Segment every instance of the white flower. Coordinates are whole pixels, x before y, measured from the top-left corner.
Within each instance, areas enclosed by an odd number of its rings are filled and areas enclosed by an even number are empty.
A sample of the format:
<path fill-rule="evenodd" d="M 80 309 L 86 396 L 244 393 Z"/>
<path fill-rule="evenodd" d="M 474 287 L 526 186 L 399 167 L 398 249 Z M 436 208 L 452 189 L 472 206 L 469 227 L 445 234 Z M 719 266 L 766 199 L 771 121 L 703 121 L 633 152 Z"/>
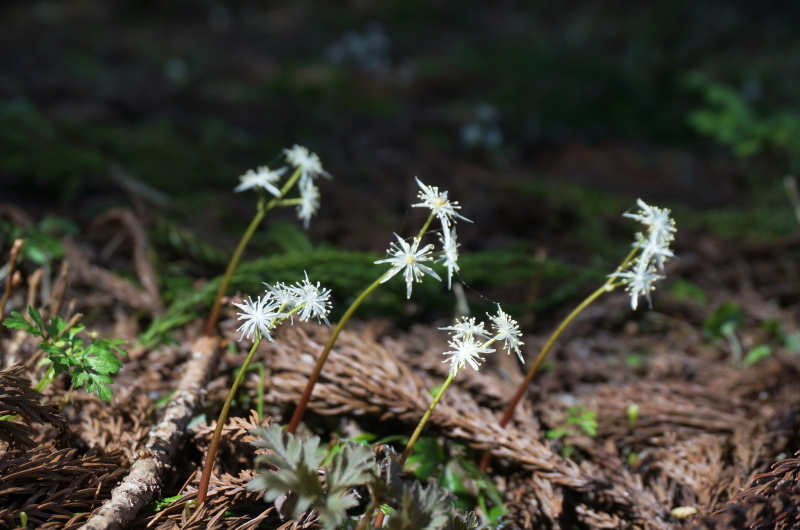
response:
<path fill-rule="evenodd" d="M 424 202 L 412 205 L 412 207 L 428 207 L 439 218 L 442 224 L 443 228 L 448 229 L 451 219 L 455 220 L 455 216 L 468 222 L 473 222 L 454 211 L 461 208 L 457 201 L 453 202 L 449 201 L 447 190 L 439 194 L 438 187 L 424 185 L 416 176 L 415 179 L 422 191 L 418 193 L 418 198 Z"/>
<path fill-rule="evenodd" d="M 473 317 L 465 317 L 452 326 L 438 328 L 441 330 L 450 331 L 453 339 L 476 336 L 484 337 L 484 338 L 488 337 L 488 333 L 484 327 L 484 323 L 476 324 L 476 319 Z"/>
<path fill-rule="evenodd" d="M 277 283 L 273 286 L 264 282 L 264 284 L 271 295 L 278 305 L 278 308 L 290 310 L 296 307 L 296 300 L 293 291 L 283 283 Z"/>
<path fill-rule="evenodd" d="M 320 205 L 319 199 L 320 197 L 319 189 L 313 183 L 311 179 L 301 180 L 298 185 L 300 192 L 300 201 L 296 209 L 299 219 L 303 221 L 304 228 L 308 228 L 309 222 L 311 217 L 316 214 Z"/>
<path fill-rule="evenodd" d="M 236 330 L 243 332 L 239 340 L 246 336 L 250 339 L 254 334 L 256 338 L 265 338 L 274 342 L 269 332 L 275 327 L 277 319 L 286 315 L 276 311 L 280 308 L 280 304 L 273 298 L 272 292 L 267 292 L 264 297 L 259 297 L 254 303 L 250 297 L 242 304 L 236 303 L 232 303 L 244 312 L 238 314 L 238 320 L 242 320 L 245 322 Z"/>
<path fill-rule="evenodd" d="M 327 178 L 331 178 L 331 175 L 322 168 L 321 162 L 317 154 L 309 152 L 307 148 L 299 145 L 294 145 L 292 149 L 283 149 L 287 162 L 293 166 L 301 170 L 301 180 L 308 180 L 319 175 L 323 175 Z"/>
<path fill-rule="evenodd" d="M 647 299 L 649 304 L 651 304 L 650 293 L 654 288 L 653 283 L 658 280 L 664 279 L 664 276 L 657 274 L 654 266 L 647 260 L 641 256 L 633 264 L 632 269 L 622 272 L 610 274 L 609 277 L 620 279 L 622 284 L 626 285 L 625 290 L 628 291 L 631 297 L 631 306 L 633 310 L 637 309 L 639 295 L 644 295 Z"/>
<path fill-rule="evenodd" d="M 643 200 L 637 198 L 637 204 L 641 210 L 635 213 L 626 213 L 622 215 L 634 219 L 642 223 L 648 227 L 648 237 L 658 244 L 667 244 L 674 239 L 674 233 L 676 230 L 675 221 L 669 217 L 670 210 L 647 205 Z"/>
<path fill-rule="evenodd" d="M 665 261 L 676 257 L 670 249 L 667 242 L 658 241 L 653 237 L 647 237 L 637 232 L 634 247 L 638 245 L 641 249 L 640 259 L 657 265 L 658 269 L 663 271 Z"/>
<path fill-rule="evenodd" d="M 412 246 L 410 245 L 396 234 L 399 244 L 393 242 L 388 252 L 392 257 L 381 260 L 375 261 L 374 264 L 387 263 L 392 263 L 392 268 L 387 271 L 380 283 L 384 283 L 402 270 L 405 270 L 405 278 L 407 285 L 407 298 L 410 298 L 411 294 L 413 281 L 421 282 L 424 274 L 428 274 L 440 281 L 442 280 L 433 270 L 428 267 L 421 264 L 421 262 L 428 261 L 432 261 L 432 257 L 428 255 L 433 249 L 433 245 L 430 244 L 419 250 L 420 238 L 414 238 Z"/>
<path fill-rule="evenodd" d="M 518 323 L 502 310 L 498 303 L 498 314 L 494 316 L 487 314 L 492 321 L 495 332 L 496 340 L 505 340 L 505 348 L 509 354 L 512 350 L 516 352 L 521 362 L 525 364 L 519 347 L 524 344 L 520 339 L 521 335 L 519 328 Z"/>
<path fill-rule="evenodd" d="M 305 273 L 305 279 L 301 282 L 297 282 L 296 286 L 292 286 L 287 288 L 293 295 L 295 299 L 295 307 L 302 307 L 299 317 L 301 321 L 306 321 L 313 316 L 318 320 L 323 320 L 330 326 L 327 316 L 330 311 L 331 305 L 329 298 L 331 293 L 330 289 L 321 289 L 319 281 L 315 287 L 308 279 L 307 273 Z"/>
<path fill-rule="evenodd" d="M 459 268 L 457 261 L 459 256 L 457 251 L 459 245 L 456 241 L 456 231 L 454 226 L 450 232 L 445 227 L 444 236 L 440 236 L 440 240 L 443 245 L 442 255 L 435 260 L 438 261 L 444 260 L 448 271 L 448 287 L 450 290 L 453 271 L 458 272 Z"/>
<path fill-rule="evenodd" d="M 279 180 L 281 175 L 285 172 L 286 168 L 281 168 L 277 170 L 271 170 L 266 166 L 260 166 L 255 171 L 251 169 L 239 178 L 241 182 L 234 190 L 236 192 L 257 188 L 261 188 L 266 190 L 276 196 L 280 196 L 281 192 L 274 184 Z"/>
<path fill-rule="evenodd" d="M 490 353 L 496 350 L 489 348 L 481 348 L 482 345 L 475 341 L 474 337 L 471 336 L 463 338 L 455 338 L 448 343 L 453 350 L 442 354 L 451 356 L 443 362 L 451 362 L 451 368 L 450 372 L 453 376 L 462 367 L 469 363 L 476 372 L 479 368 L 479 362 L 486 360 L 478 354 L 485 353 Z"/>

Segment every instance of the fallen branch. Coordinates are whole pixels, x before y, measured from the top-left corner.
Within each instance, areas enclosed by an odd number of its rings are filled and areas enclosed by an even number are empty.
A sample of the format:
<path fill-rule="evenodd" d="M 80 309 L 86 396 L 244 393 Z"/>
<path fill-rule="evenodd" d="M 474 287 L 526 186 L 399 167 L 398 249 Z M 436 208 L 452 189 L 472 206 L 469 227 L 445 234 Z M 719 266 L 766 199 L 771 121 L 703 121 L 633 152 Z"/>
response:
<path fill-rule="evenodd" d="M 202 337 L 194 343 L 191 357 L 187 364 L 185 373 L 161 420 L 151 430 L 144 448 L 139 451 L 128 475 L 113 491 L 111 497 L 79 530 L 123 529 L 129 523 L 142 507 L 152 502 L 161 489 L 163 474 L 169 469 L 176 454 L 179 443 L 185 434 L 187 426 L 202 402 L 205 394 L 205 384 L 212 368 L 216 366 L 219 352 L 219 337 Z"/>

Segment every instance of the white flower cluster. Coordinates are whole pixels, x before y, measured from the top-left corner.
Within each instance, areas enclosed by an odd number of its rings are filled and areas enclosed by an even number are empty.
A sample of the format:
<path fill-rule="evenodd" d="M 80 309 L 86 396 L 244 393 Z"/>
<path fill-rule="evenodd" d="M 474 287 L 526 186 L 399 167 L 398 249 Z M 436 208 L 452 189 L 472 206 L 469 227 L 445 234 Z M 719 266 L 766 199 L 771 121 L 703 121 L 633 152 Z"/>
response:
<path fill-rule="evenodd" d="M 251 169 L 240 177 L 240 184 L 234 188 L 234 192 L 239 192 L 251 189 L 256 189 L 261 188 L 276 196 L 280 196 L 280 191 L 275 185 L 279 180 L 282 174 L 286 171 L 286 167 L 276 170 L 272 170 L 265 166 L 260 166 L 255 171 Z"/>
<path fill-rule="evenodd" d="M 637 233 L 634 246 L 642 250 L 627 270 L 609 275 L 610 277 L 619 279 L 631 296 L 631 307 L 636 310 L 639 296 L 644 295 L 651 304 L 650 294 L 655 288 L 653 284 L 665 277 L 657 272 L 663 272 L 664 264 L 667 260 L 676 257 L 669 247 L 674 238 L 676 230 L 675 221 L 669 217 L 670 210 L 648 205 L 640 199 L 636 199 L 640 211 L 622 215 L 637 220 L 647 227 L 646 233 Z"/>
<path fill-rule="evenodd" d="M 411 296 L 413 281 L 421 282 L 425 273 L 441 281 L 440 277 L 430 268 L 420 263 L 430 261 L 443 261 L 448 271 L 448 288 L 451 287 L 453 273 L 459 271 L 458 260 L 458 249 L 459 245 L 456 240 L 455 222 L 457 218 L 472 222 L 455 211 L 461 208 L 458 203 L 449 201 L 447 191 L 439 192 L 438 187 L 425 185 L 416 177 L 417 183 L 421 189 L 418 196 L 422 203 L 413 204 L 412 207 L 428 207 L 442 223 L 442 234 L 439 238 L 442 245 L 442 251 L 436 259 L 431 255 L 435 245 L 429 244 L 420 249 L 421 238 L 416 237 L 410 245 L 396 234 L 399 243 L 392 243 L 388 252 L 391 257 L 374 262 L 378 264 L 383 263 L 391 263 L 392 267 L 386 274 L 380 283 L 386 282 L 403 269 L 407 285 L 407 298 Z"/>
<path fill-rule="evenodd" d="M 318 211 L 320 204 L 319 200 L 320 196 L 318 187 L 313 183 L 313 179 L 320 175 L 331 179 L 330 174 L 323 169 L 318 155 L 309 152 L 307 148 L 295 144 L 292 149 L 284 149 L 287 162 L 302 173 L 298 182 L 298 186 L 300 193 L 300 202 L 297 207 L 298 218 L 302 220 L 306 229 L 312 216 Z"/>
<path fill-rule="evenodd" d="M 287 163 L 301 172 L 298 182 L 300 198 L 296 201 L 298 218 L 303 221 L 306 229 L 311 218 L 318 211 L 320 204 L 320 195 L 318 187 L 313 182 L 314 178 L 321 175 L 327 178 L 331 178 L 330 174 L 322 168 L 321 162 L 318 156 L 302 146 L 295 145 L 290 149 L 284 149 L 285 158 Z M 281 196 L 281 191 L 276 185 L 280 178 L 286 171 L 286 166 L 273 171 L 266 166 L 261 166 L 254 170 L 249 170 L 240 177 L 240 184 L 234 188 L 235 193 L 251 189 L 263 189 L 277 197 Z"/>
<path fill-rule="evenodd" d="M 492 323 L 494 332 L 492 336 L 485 328 L 483 322 L 477 323 L 475 317 L 464 317 L 453 326 L 438 328 L 451 333 L 450 347 L 454 350 L 443 353 L 450 356 L 445 362 L 451 362 L 451 375 L 467 364 L 477 371 L 480 363 L 485 360 L 480 354 L 493 353 L 495 349 L 487 347 L 496 341 L 504 341 L 507 353 L 515 352 L 523 363 L 525 363 L 519 347 L 524 344 L 520 339 L 521 335 L 517 322 L 509 317 L 498 304 L 498 311 L 496 315 L 487 314 Z M 479 342 L 478 337 L 486 340 Z"/>
<path fill-rule="evenodd" d="M 242 332 L 240 340 L 245 337 L 252 338 L 266 338 L 270 341 L 274 341 L 270 333 L 279 323 L 295 313 L 299 313 L 300 321 L 306 321 L 313 317 L 330 325 L 327 318 L 331 307 L 330 296 L 331 290 L 321 288 L 319 282 L 315 285 L 310 282 L 306 272 L 304 281 L 288 286 L 282 283 L 278 283 L 273 286 L 265 283 L 267 287 L 265 294 L 254 301 L 250 297 L 243 303 L 232 303 L 243 311 L 238 314 L 238 320 L 244 321 L 237 330 Z"/>

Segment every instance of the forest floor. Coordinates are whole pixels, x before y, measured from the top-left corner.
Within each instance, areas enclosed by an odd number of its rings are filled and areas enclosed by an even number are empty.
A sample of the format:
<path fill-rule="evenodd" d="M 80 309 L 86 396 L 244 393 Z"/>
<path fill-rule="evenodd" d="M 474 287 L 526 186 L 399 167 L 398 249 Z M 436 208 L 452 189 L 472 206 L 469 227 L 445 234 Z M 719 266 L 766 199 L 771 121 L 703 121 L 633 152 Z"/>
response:
<path fill-rule="evenodd" d="M 800 525 L 800 275 L 800 238 L 792 206 L 779 180 L 752 176 L 777 173 L 783 159 L 766 155 L 744 163 L 696 139 L 686 141 L 685 99 L 678 89 L 673 64 L 664 58 L 614 70 L 588 91 L 594 41 L 559 43 L 553 35 L 527 51 L 494 40 L 517 13 L 508 6 L 485 15 L 485 57 L 463 45 L 480 14 L 465 9 L 442 38 L 413 41 L 409 19 L 448 21 L 444 8 L 392 12 L 387 27 L 396 36 L 390 69 L 377 73 L 308 56 L 310 50 L 333 45 L 353 20 L 325 26 L 330 11 L 182 2 L 151 17 L 134 2 L 123 2 L 120 12 L 82 1 L 9 3 L 0 10 L 15 23 L 0 35 L 0 233 L 0 263 L 8 263 L 14 239 L 25 240 L 16 282 L 0 309 L 5 317 L 30 305 L 67 321 L 79 313 L 88 330 L 127 344 L 108 404 L 59 376 L 39 394 L 30 390 L 44 375 L 36 336 L 0 327 L 0 527 L 81 528 L 131 473 L 151 481 L 145 507 L 127 508 L 125 528 L 320 528 L 314 511 L 292 519 L 245 487 L 255 474 L 252 428 L 288 421 L 331 329 L 297 321 L 261 347 L 229 414 L 206 506 L 189 510 L 218 414 L 250 344 L 239 339 L 235 309 L 226 303 L 215 338 L 202 336 L 210 299 L 226 261 L 255 208 L 253 197 L 230 192 L 252 160 L 276 160 L 287 139 L 307 138 L 334 179 L 320 182 L 322 207 L 307 233 L 298 228 L 292 210 L 277 213 L 256 236 L 226 301 L 237 301 L 263 289 L 262 282 L 298 281 L 304 273 L 334 290 L 334 322 L 375 272 L 394 231 L 406 237 L 418 229 L 414 176 L 447 190 L 473 224 L 459 224 L 462 260 L 460 277 L 472 315 L 481 316 L 499 303 L 522 324 L 525 358 L 529 364 L 561 320 L 612 271 L 629 247 L 635 224 L 621 216 L 640 197 L 671 209 L 678 227 L 673 259 L 651 303 L 633 311 L 627 293 L 611 292 L 590 306 L 563 334 L 506 430 L 496 424 L 528 367 L 505 355 L 490 356 L 480 373 L 465 368 L 432 416 L 419 454 L 417 476 L 457 488 L 458 508 L 505 528 L 794 528 Z M 456 302 L 445 288 L 426 281 L 408 302 L 397 278 L 344 330 L 313 394 L 301 436 L 319 435 L 324 445 L 359 436 L 388 441 L 398 452 L 430 402 L 430 391 L 448 375 L 442 357 Z M 620 25 L 601 25 L 600 48 L 618 53 L 616 33 L 636 24 L 625 3 L 598 15 L 587 3 L 575 2 L 573 17 L 562 23 L 581 28 L 595 15 Z M 463 135 L 485 97 L 495 108 L 505 135 L 502 145 L 464 144 Z M 681 69 L 721 63 L 713 42 L 700 39 L 684 45 Z M 771 29 L 772 14 L 740 13 L 740 22 Z M 487 449 L 496 455 L 486 477 L 472 469 Z M 680 39 L 667 28 L 652 40 L 667 48 Z M 359 18 L 387 14 L 367 1 Z M 534 75 L 509 67 L 519 61 L 536 66 Z M 518 31 L 543 28 L 520 16 Z M 504 78 L 493 62 L 515 71 L 518 78 Z M 596 421 L 596 431 L 579 427 L 587 416 Z M 486 81 L 488 95 L 467 89 Z M 410 78 L 403 56 L 415 57 Z"/>

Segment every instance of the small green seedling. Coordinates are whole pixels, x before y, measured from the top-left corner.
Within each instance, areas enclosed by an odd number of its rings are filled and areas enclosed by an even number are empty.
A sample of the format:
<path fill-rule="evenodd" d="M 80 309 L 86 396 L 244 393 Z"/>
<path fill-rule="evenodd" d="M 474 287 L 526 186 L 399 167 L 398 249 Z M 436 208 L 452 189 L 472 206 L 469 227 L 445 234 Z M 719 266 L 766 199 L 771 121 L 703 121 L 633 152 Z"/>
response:
<path fill-rule="evenodd" d="M 753 348 L 748 352 L 743 361 L 745 366 L 751 366 L 755 364 L 759 361 L 770 356 L 772 353 L 772 349 L 769 345 L 761 344 Z"/>
<path fill-rule="evenodd" d="M 28 306 L 28 314 L 32 323 L 21 316 L 19 312 L 14 311 L 2 324 L 11 329 L 20 329 L 35 337 L 43 337 L 38 349 L 48 354 L 50 365 L 45 374 L 34 389 L 39 393 L 50 384 L 59 373 L 69 373 L 74 387 L 85 386 L 87 391 L 96 393 L 104 401 L 111 401 L 113 393 L 109 385 L 113 383 L 111 375 L 116 373 L 123 366 L 118 355 L 128 355 L 120 346 L 126 342 L 121 340 L 98 339 L 95 334 L 88 334 L 91 340 L 88 344 L 79 336 L 86 328 L 79 324 L 73 325 L 56 316 L 51 318 L 45 323 L 40 313 L 36 308 Z"/>
<path fill-rule="evenodd" d="M 782 341 L 785 347 L 789 353 L 794 354 L 800 353 L 800 331 L 796 332 L 788 333 L 782 336 Z"/>
<path fill-rule="evenodd" d="M 162 510 L 166 508 L 173 503 L 181 499 L 184 496 L 179 494 L 171 497 L 168 497 L 157 500 L 148 506 L 147 508 L 157 512 Z"/>
<path fill-rule="evenodd" d="M 583 433 L 592 437 L 596 436 L 597 430 L 596 412 L 585 408 L 581 405 L 569 406 L 567 417 L 565 422 L 561 427 L 547 431 L 546 435 L 548 439 L 557 439 L 569 435 Z"/>
<path fill-rule="evenodd" d="M 627 409 L 628 424 L 631 431 L 635 430 L 639 415 L 639 408 L 638 404 L 631 404 Z"/>
<path fill-rule="evenodd" d="M 707 318 L 703 325 L 703 328 L 706 335 L 713 340 L 725 339 L 728 343 L 731 351 L 732 359 L 735 364 L 741 363 L 743 355 L 741 345 L 735 333 L 744 323 L 744 314 L 741 308 L 736 304 L 729 302 L 725 302 L 716 309 L 712 315 Z"/>

